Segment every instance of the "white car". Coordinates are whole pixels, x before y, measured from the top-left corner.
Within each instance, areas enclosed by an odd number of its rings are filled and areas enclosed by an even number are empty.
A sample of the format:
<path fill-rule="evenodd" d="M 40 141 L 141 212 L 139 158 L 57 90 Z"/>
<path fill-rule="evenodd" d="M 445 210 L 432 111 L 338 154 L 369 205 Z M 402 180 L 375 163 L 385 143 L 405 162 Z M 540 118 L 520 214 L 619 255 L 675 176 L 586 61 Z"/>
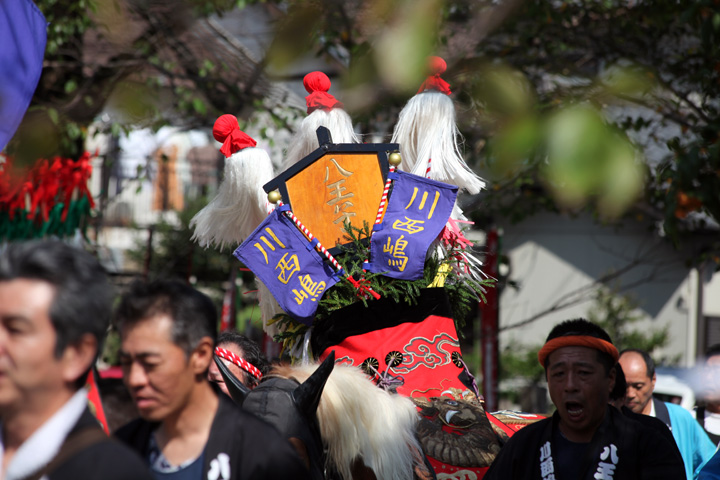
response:
<path fill-rule="evenodd" d="M 687 410 L 692 412 L 696 401 L 695 393 L 689 384 L 685 382 L 675 375 L 667 373 L 656 373 L 656 381 L 653 396 L 663 401 L 671 403 L 679 404 Z"/>

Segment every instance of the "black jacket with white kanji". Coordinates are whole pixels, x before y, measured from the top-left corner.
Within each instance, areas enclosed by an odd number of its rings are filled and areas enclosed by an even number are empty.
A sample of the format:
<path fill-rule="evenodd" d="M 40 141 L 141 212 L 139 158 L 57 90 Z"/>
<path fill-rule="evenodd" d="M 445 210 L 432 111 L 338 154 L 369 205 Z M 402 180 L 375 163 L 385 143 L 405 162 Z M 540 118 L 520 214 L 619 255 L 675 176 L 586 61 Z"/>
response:
<path fill-rule="evenodd" d="M 558 476 L 558 466 L 554 461 L 553 446 L 554 430 L 558 428 L 559 417 L 557 412 L 551 417 L 526 426 L 512 436 L 502 449 L 485 475 L 484 480 L 596 480 L 677 480 L 686 478 L 683 462 L 666 438 L 650 428 L 625 416 L 613 407 L 608 406 L 604 420 L 585 450 L 584 458 L 579 458 L 584 474 L 578 479 L 566 479 Z"/>
<path fill-rule="evenodd" d="M 309 474 L 291 445 L 269 424 L 236 406 L 226 395 L 220 393 L 218 408 L 212 424 L 208 440 L 203 453 L 204 459 L 202 480 L 212 480 L 309 479 Z M 151 434 L 159 424 L 137 419 L 117 430 L 116 436 L 147 459 L 149 455 Z"/>

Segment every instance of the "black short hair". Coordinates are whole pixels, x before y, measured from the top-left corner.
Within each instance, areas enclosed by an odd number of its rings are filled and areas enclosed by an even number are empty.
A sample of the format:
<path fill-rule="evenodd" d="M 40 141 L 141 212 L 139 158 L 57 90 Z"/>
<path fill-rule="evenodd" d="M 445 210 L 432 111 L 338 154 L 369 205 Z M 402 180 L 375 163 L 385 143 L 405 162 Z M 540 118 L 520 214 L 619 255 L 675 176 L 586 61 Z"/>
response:
<path fill-rule="evenodd" d="M 603 328 L 583 318 L 577 318 L 564 321 L 558 324 L 551 330 L 546 339 L 546 343 L 555 338 L 566 336 L 590 336 L 604 340 L 612 344 L 611 338 Z M 598 356 L 598 360 L 604 367 L 607 375 L 616 363 L 610 355 L 597 349 Z M 546 359 L 544 367 L 547 368 L 548 359 Z"/>
<path fill-rule="evenodd" d="M 108 279 L 105 271 L 95 257 L 86 251 L 57 240 L 36 240 L 9 244 L 0 254 L 0 282 L 21 279 L 36 280 L 46 282 L 54 287 L 55 293 L 50 307 L 49 316 L 57 336 L 54 354 L 58 359 L 68 346 L 80 340 L 82 336 L 89 333 L 96 339 L 100 351 L 109 326 L 114 290 Z M 78 384 L 82 385 L 85 380 L 85 375 L 78 379 Z"/>
<path fill-rule="evenodd" d="M 197 346 L 203 337 L 215 338 L 217 333 L 217 309 L 209 297 L 196 289 L 180 281 L 160 279 L 149 282 L 139 281 L 133 282 L 127 292 L 123 294 L 120 302 L 115 312 L 114 324 L 120 333 L 126 328 L 157 315 L 166 315 L 172 320 L 171 341 L 185 352 L 188 357 Z"/>
<path fill-rule="evenodd" d="M 251 339 L 235 330 L 227 330 L 220 333 L 217 339 L 216 344 L 230 343 L 236 345 L 242 350 L 244 359 L 251 364 L 260 370 L 263 376 L 268 373 L 270 366 L 265 356 L 262 352 L 259 345 Z M 256 378 L 255 380 L 260 380 Z"/>
<path fill-rule="evenodd" d="M 714 356 L 720 355 L 720 344 L 714 344 L 707 348 L 705 355 L 706 360 L 711 357 Z"/>
<path fill-rule="evenodd" d="M 621 351 L 620 356 L 626 353 L 635 353 L 639 354 L 642 358 L 645 364 L 646 368 L 646 373 L 647 377 L 651 379 L 655 376 L 656 371 L 656 365 L 654 361 L 649 354 L 645 351 L 641 349 L 633 348 L 629 348 Z"/>
<path fill-rule="evenodd" d="M 624 373 L 620 364 L 618 362 L 615 366 L 616 375 L 615 380 L 615 384 L 610 394 L 610 401 L 617 401 L 626 398 L 627 382 Z"/>

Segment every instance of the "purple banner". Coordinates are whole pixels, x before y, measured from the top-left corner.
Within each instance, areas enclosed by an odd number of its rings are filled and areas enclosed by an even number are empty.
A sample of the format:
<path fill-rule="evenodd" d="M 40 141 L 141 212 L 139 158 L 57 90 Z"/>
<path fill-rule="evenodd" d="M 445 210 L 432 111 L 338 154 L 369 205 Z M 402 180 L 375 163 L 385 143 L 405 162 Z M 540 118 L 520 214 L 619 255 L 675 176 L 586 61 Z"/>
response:
<path fill-rule="evenodd" d="M 321 298 L 325 290 L 331 287 L 339 280 L 332 268 L 326 264 L 314 247 L 288 218 L 280 213 L 288 208 L 284 206 L 274 210 L 248 238 L 234 251 L 234 256 L 244 263 L 268 288 L 283 310 L 297 320 L 307 325 L 311 325 L 317 308 L 317 303 Z"/>
<path fill-rule="evenodd" d="M 29 105 L 41 75 L 47 35 L 47 23 L 43 15 L 31 0 L 0 0 L 0 151 L 2 151 L 15 133 Z"/>
<path fill-rule="evenodd" d="M 382 273 L 393 278 L 412 280 L 422 278 L 425 259 L 428 248 L 441 232 L 451 214 L 458 191 L 458 187 L 404 172 L 390 173 L 393 178 L 393 188 L 388 202 L 388 206 L 382 223 L 375 226 L 371 244 L 371 261 L 365 268 L 371 272 Z"/>

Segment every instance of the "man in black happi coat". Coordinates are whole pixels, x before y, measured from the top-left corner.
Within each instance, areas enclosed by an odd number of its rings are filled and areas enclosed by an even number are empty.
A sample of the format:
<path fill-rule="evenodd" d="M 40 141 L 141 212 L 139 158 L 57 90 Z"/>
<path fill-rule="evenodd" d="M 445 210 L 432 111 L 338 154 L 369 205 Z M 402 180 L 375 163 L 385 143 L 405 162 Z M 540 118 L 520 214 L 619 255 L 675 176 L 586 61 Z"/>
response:
<path fill-rule="evenodd" d="M 609 395 L 614 385 L 618 352 L 605 330 L 582 318 L 564 322 L 554 327 L 537 357 L 545 369 L 550 395 L 557 411 L 551 417 L 527 426 L 514 435 L 502 449 L 485 476 L 486 480 L 542 479 L 547 480 L 627 480 L 633 479 L 674 480 L 685 478 L 684 466 L 669 442 L 653 430 L 623 415 L 616 409 L 608 405 Z"/>
<path fill-rule="evenodd" d="M 121 361 L 124 379 L 141 417 L 120 429 L 116 435 L 141 454 L 157 479 L 192 480 L 307 479 L 309 473 L 290 444 L 269 424 L 236 406 L 231 399 L 211 386 L 207 378 L 208 367 L 212 361 L 216 334 L 217 314 L 212 301 L 198 290 L 180 282 L 159 280 L 148 284 L 138 282 L 124 296 L 117 309 L 116 320 L 121 338 Z"/>

